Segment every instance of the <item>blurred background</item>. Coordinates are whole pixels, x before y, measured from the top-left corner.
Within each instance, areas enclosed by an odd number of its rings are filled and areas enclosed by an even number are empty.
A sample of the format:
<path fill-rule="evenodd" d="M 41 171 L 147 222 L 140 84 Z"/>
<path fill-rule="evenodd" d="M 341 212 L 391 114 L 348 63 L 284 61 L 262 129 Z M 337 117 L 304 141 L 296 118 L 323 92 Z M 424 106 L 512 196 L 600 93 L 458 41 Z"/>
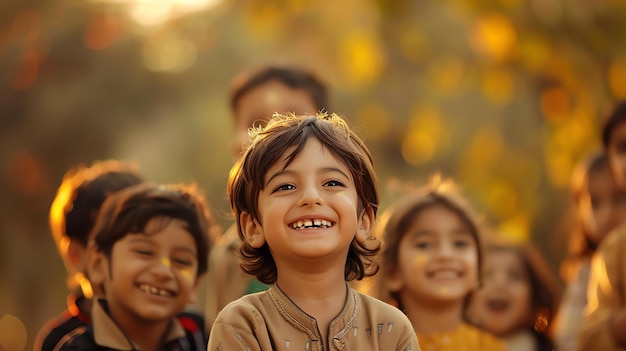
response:
<path fill-rule="evenodd" d="M 602 120 L 617 99 L 626 98 L 626 3 L 622 0 L 391 0 L 293 0 L 289 1 L 219 0 L 11 0 L 0 3 L 0 315 L 17 315 L 27 328 L 29 344 L 42 324 L 65 308 L 65 271 L 48 227 L 47 212 L 65 171 L 76 164 L 111 158 L 135 161 L 148 179 L 165 182 L 194 181 L 203 189 L 221 226 L 230 224 L 225 188 L 227 174 L 232 164 L 228 99 L 231 80 L 238 71 L 269 63 L 296 65 L 312 70 L 329 85 L 333 111 L 345 116 L 359 127 L 373 153 L 381 185 L 383 209 L 410 184 L 424 184 L 435 171 L 456 180 L 465 194 L 498 234 L 537 243 L 556 269 L 567 248 L 564 221 L 570 201 L 568 188 L 572 171 L 578 160 L 597 147 Z"/>

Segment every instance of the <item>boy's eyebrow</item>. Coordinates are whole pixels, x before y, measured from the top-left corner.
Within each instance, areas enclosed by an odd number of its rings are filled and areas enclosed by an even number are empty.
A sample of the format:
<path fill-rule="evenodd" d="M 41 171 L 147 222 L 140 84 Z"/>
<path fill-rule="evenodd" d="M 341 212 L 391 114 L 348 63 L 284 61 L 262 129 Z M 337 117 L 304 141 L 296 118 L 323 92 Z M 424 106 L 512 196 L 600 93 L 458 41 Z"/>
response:
<path fill-rule="evenodd" d="M 317 173 L 323 173 L 336 172 L 341 174 L 348 179 L 352 179 L 347 174 L 340 169 L 336 167 L 324 167 Z M 282 170 L 280 171 L 279 171 L 274 174 L 267 180 L 266 185 L 270 183 L 273 179 L 281 175 L 295 173 L 294 171 L 286 170 Z"/>
<path fill-rule="evenodd" d="M 142 242 L 153 244 L 153 242 L 148 238 L 140 236 L 135 237 L 129 240 L 129 243 Z M 198 254 L 196 250 L 190 247 L 186 246 L 175 246 L 174 249 L 178 251 L 186 251 L 195 255 Z"/>

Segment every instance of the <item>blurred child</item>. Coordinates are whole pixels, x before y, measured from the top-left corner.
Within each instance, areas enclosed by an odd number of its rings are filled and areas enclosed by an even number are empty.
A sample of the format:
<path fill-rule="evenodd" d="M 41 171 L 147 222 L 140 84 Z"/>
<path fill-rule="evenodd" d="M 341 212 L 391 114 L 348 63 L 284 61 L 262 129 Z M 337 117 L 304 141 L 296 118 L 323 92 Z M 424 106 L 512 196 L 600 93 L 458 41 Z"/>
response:
<path fill-rule="evenodd" d="M 588 295 L 587 317 L 580 331 L 578 341 L 580 350 L 601 350 L 605 351 L 622 350 L 626 348 L 626 287 L 626 276 L 623 271 L 626 266 L 626 225 L 622 223 L 603 239 L 592 259 L 592 265 L 589 282 Z M 626 101 L 621 101 L 614 109 L 604 126 L 602 134 L 603 145 L 611 166 L 612 173 L 622 190 L 626 188 Z"/>
<path fill-rule="evenodd" d="M 347 281 L 374 274 L 377 268 L 373 260 L 380 247 L 378 240 L 370 235 L 379 202 L 376 179 L 370 153 L 362 141 L 341 117 L 321 114 L 317 116 L 276 115 L 264 129 L 256 129 L 252 142 L 238 163 L 233 167 L 229 179 L 228 192 L 241 240 L 241 268 L 271 287 L 267 291 L 246 295 L 226 306 L 217 317 L 210 334 L 208 350 L 419 350 L 416 337 L 406 316 L 394 307 L 358 292 L 348 285 Z"/>
<path fill-rule="evenodd" d="M 382 228 L 385 246 L 382 258 L 382 271 L 380 277 L 380 297 L 404 311 L 410 319 L 422 349 L 429 350 L 504 350 L 504 345 L 494 336 L 471 325 L 464 320 L 464 313 L 469 296 L 478 287 L 481 255 L 480 229 L 465 201 L 452 191 L 453 183 L 436 181 L 424 191 L 413 194 L 394 204 L 388 211 L 388 219 Z"/>
<path fill-rule="evenodd" d="M 251 127 L 264 126 L 274 113 L 314 114 L 329 107 L 326 86 L 311 73 L 297 68 L 269 66 L 253 72 L 242 72 L 234 78 L 230 99 L 230 106 L 234 124 L 233 153 L 235 157 L 239 158 L 244 147 L 250 141 L 248 132 Z M 221 309 L 229 303 L 248 293 L 266 290 L 267 286 L 261 283 L 252 276 L 242 272 L 239 266 L 238 253 L 240 241 L 236 228 L 233 224 L 217 241 L 210 254 L 206 303 L 207 330 Z"/>
<path fill-rule="evenodd" d="M 559 291 L 556 278 L 551 272 L 541 253 L 534 246 L 518 244 L 494 243 L 487 246 L 484 252 L 482 283 L 481 288 L 473 295 L 469 315 L 472 322 L 495 335 L 505 342 L 508 351 L 552 351 L 554 347 L 550 337 L 549 330 L 558 303 Z"/>
<path fill-rule="evenodd" d="M 572 351 L 577 350 L 577 337 L 581 326 L 584 321 L 585 309 L 587 305 L 587 291 L 589 279 L 591 258 L 599 244 L 609 232 L 626 219 L 626 193 L 620 190 L 612 175 L 605 153 L 600 152 L 591 156 L 588 161 L 580 165 L 574 173 L 572 180 L 572 193 L 575 206 L 578 227 L 571 233 L 570 244 L 570 253 L 563 265 L 563 270 L 566 282 L 565 291 L 555 323 L 554 334 L 555 343 L 559 351 Z"/>
<path fill-rule="evenodd" d="M 52 351 L 67 334 L 90 323 L 91 299 L 93 295 L 92 287 L 87 278 L 85 272 L 87 244 L 89 234 L 93 227 L 100 207 L 108 195 L 125 188 L 143 182 L 142 178 L 132 164 L 111 160 L 94 163 L 91 167 L 79 166 L 70 169 L 65 175 L 50 209 L 49 217 L 51 231 L 60 254 L 65 264 L 68 274 L 67 282 L 71 292 L 67 299 L 68 307 L 61 315 L 47 322 L 39 332 L 35 340 L 34 350 Z"/>
<path fill-rule="evenodd" d="M 197 326 L 189 327 L 184 319 L 178 317 L 188 304 L 194 302 L 197 287 L 207 268 L 207 258 L 210 245 L 210 217 L 205 201 L 194 188 L 180 185 L 158 185 L 142 184 L 116 193 L 106 200 L 101 210 L 94 228 L 88 256 L 88 270 L 92 284 L 102 291 L 104 295 L 96 297 L 92 310 L 92 324 L 68 338 L 60 350 L 104 349 L 109 350 L 204 350 L 203 337 L 197 333 Z"/>

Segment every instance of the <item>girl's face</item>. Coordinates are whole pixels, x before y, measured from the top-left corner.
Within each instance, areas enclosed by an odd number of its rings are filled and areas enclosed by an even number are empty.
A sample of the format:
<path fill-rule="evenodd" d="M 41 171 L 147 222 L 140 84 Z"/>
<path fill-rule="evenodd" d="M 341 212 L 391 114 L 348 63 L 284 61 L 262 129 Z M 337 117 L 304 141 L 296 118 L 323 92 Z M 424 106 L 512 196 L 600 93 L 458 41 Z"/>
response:
<path fill-rule="evenodd" d="M 578 206 L 581 220 L 590 240 L 597 245 L 605 235 L 621 223 L 626 220 L 626 193 L 619 189 L 608 167 L 604 167 L 593 171 L 589 173 L 587 183 L 587 192 L 582 194 Z"/>
<path fill-rule="evenodd" d="M 422 210 L 415 218 L 399 244 L 398 259 L 398 265 L 389 278 L 390 290 L 399 293 L 400 297 L 404 303 L 411 300 L 421 303 L 437 303 L 460 302 L 477 286 L 478 280 L 477 268 L 478 256 L 477 242 L 468 225 L 454 212 L 440 205 L 436 205 Z"/>
<path fill-rule="evenodd" d="M 620 122 L 611 133 L 609 142 L 607 146 L 607 153 L 612 171 L 616 180 L 620 187 L 626 188 L 626 122 Z"/>
<path fill-rule="evenodd" d="M 470 318 L 477 324 L 497 336 L 502 337 L 514 332 L 532 323 L 533 309 L 531 302 L 532 293 L 529 275 L 519 254 L 512 250 L 493 250 L 487 252 L 484 259 L 483 280 L 483 285 L 473 296 L 470 308 Z"/>

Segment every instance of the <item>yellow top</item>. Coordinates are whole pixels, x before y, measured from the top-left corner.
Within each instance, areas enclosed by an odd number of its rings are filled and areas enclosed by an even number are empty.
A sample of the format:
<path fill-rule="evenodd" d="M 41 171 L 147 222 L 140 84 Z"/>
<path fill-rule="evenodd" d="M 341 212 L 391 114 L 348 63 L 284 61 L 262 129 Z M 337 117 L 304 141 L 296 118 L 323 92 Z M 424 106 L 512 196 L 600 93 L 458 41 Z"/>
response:
<path fill-rule="evenodd" d="M 417 334 L 419 344 L 422 351 L 506 351 L 504 343 L 489 333 L 465 323 L 463 323 L 457 330 L 447 333 L 424 335 Z"/>

